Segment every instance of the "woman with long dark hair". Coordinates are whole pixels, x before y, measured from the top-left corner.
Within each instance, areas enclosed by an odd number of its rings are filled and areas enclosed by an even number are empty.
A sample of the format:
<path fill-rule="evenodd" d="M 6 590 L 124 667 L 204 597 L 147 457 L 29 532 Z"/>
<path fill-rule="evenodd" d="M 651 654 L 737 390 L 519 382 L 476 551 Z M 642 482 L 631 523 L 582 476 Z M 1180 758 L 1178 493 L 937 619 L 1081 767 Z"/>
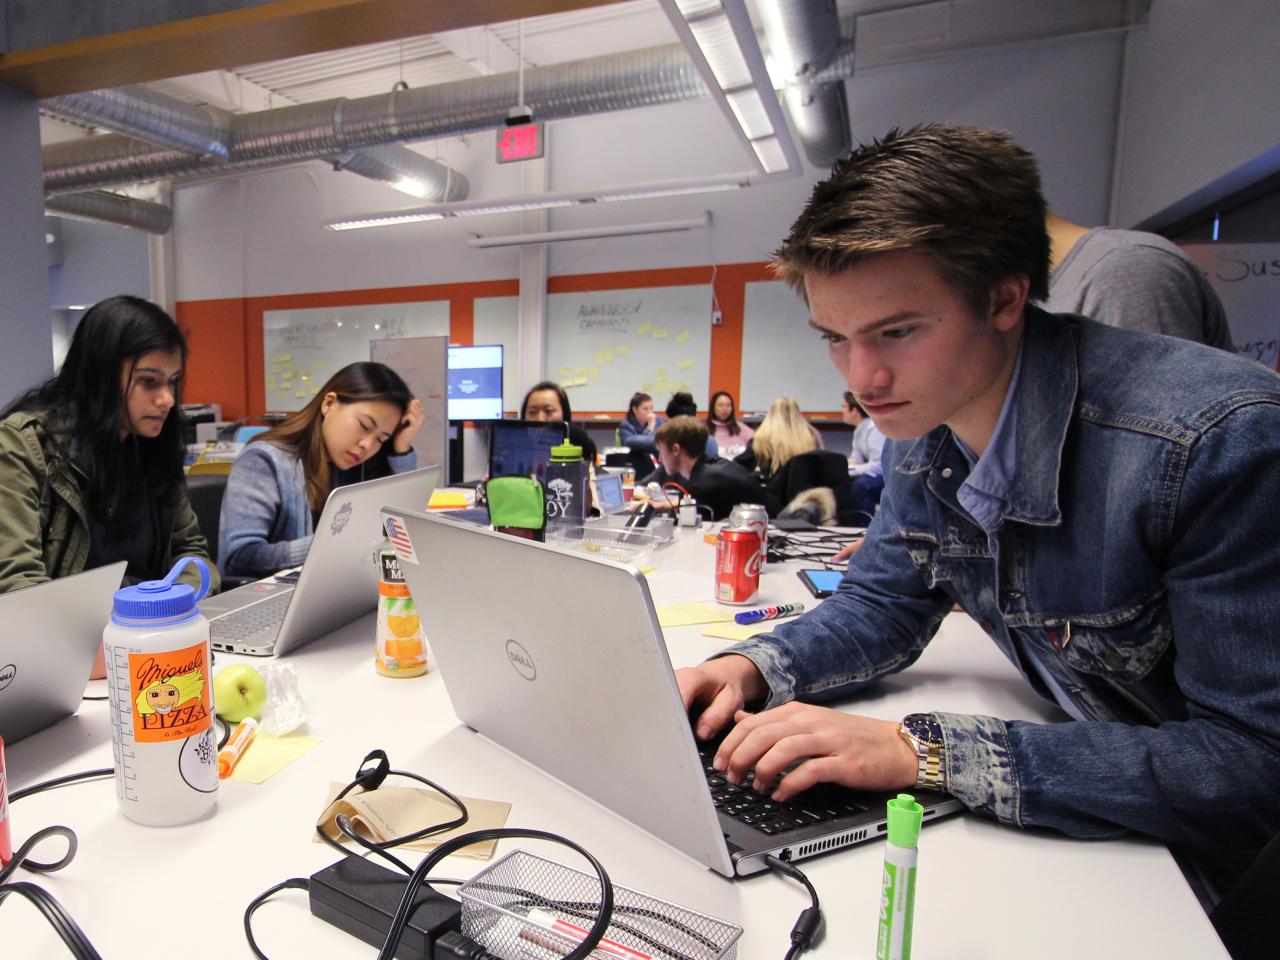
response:
<path fill-rule="evenodd" d="M 737 420 L 734 398 L 729 392 L 721 390 L 711 395 L 706 425 L 709 433 L 717 442 L 718 446 L 725 451 L 725 456 L 732 456 L 742 451 L 751 440 L 754 434 L 753 428 Z"/>
<path fill-rule="evenodd" d="M 0 593 L 118 561 L 127 560 L 125 582 L 163 578 L 177 558 L 190 555 L 208 560 L 207 545 L 188 501 L 183 474 L 184 447 L 178 407 L 187 353 L 186 341 L 172 318 L 158 306 L 138 297 L 120 296 L 101 301 L 87 311 L 76 328 L 62 366 L 54 377 L 11 402 L 0 419 Z M 198 584 L 198 573 L 189 567 L 182 578 Z M 218 571 L 210 569 L 216 588 Z"/>
<path fill-rule="evenodd" d="M 544 380 L 531 387 L 523 399 L 520 411 L 520 419 L 544 422 L 563 422 L 568 424 L 567 435 L 570 442 L 582 448 L 584 460 L 591 465 L 595 464 L 598 452 L 595 444 L 584 428 L 572 422 L 572 412 L 568 395 L 558 383 Z"/>
<path fill-rule="evenodd" d="M 343 485 L 415 469 L 418 462 L 411 443 L 425 420 L 423 408 L 397 373 L 379 362 L 357 362 L 338 370 L 306 405 L 275 428 L 257 436 L 237 458 L 229 478 L 220 516 L 219 563 L 227 576 L 262 576 L 303 562 L 311 543 L 314 525 L 331 491 Z"/>

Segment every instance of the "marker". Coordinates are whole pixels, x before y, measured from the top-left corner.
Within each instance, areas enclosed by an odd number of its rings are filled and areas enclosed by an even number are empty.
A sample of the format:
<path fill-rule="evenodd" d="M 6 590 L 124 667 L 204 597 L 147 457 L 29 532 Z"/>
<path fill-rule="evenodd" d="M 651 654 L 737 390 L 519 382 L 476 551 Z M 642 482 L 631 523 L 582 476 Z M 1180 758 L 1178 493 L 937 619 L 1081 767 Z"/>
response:
<path fill-rule="evenodd" d="M 258 725 L 256 720 L 250 717 L 241 721 L 229 738 L 225 747 L 218 752 L 217 759 L 219 778 L 225 779 L 229 777 L 235 766 L 256 735 Z"/>
<path fill-rule="evenodd" d="M 544 910 L 534 908 L 529 910 L 525 917 L 528 922 L 544 930 L 555 932 L 561 936 L 576 943 L 581 943 L 588 935 L 588 930 L 563 920 Z M 602 938 L 594 949 L 624 960 L 653 960 L 649 955 L 611 940 Z M 537 937 L 537 931 L 521 930 L 520 937 L 561 952 L 563 946 L 547 938 L 548 942 L 542 943 Z"/>
<path fill-rule="evenodd" d="M 734 619 L 736 623 L 743 625 L 792 616 L 803 612 L 804 608 L 803 603 L 790 603 L 739 613 L 735 615 Z"/>
<path fill-rule="evenodd" d="M 876 960 L 909 960 L 910 956 L 918 854 L 917 844 L 923 818 L 923 807 L 909 794 L 902 793 L 887 803 L 888 839 L 885 850 L 876 952 Z"/>

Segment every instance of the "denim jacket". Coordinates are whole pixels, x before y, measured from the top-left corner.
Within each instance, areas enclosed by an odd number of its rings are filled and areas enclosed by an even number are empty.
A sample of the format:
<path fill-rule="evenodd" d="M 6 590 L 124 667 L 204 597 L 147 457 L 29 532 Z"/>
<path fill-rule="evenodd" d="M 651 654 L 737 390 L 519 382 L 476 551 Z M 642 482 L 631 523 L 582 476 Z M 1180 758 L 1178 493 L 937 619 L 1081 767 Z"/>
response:
<path fill-rule="evenodd" d="M 1053 698 L 1029 657 L 1038 657 L 1084 720 L 1049 725 L 941 712 L 949 788 L 966 806 L 1010 824 L 1052 828 L 1075 837 L 1106 838 L 1132 830 L 1189 848 L 1219 881 L 1238 873 L 1280 828 L 1280 523 L 1280 377 L 1259 365 L 1200 345 L 1103 326 L 1090 320 L 1028 308 L 1022 370 L 1013 409 L 1017 418 L 1016 468 L 993 562 L 986 536 L 955 499 L 969 468 L 948 428 L 886 446 L 884 499 L 835 596 L 796 621 L 729 649 L 753 659 L 771 688 L 770 707 L 793 698 L 820 702 L 846 696 L 914 662 L 956 602 L 974 618 L 1039 694 Z"/>

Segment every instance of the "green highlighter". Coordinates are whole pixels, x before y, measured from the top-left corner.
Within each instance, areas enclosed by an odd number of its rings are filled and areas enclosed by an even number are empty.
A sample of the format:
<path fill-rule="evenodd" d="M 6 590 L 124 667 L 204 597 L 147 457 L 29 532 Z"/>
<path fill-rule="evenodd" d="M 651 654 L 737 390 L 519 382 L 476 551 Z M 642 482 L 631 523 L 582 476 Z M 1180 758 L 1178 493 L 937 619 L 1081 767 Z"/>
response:
<path fill-rule="evenodd" d="M 885 850 L 876 952 L 876 960 L 909 960 L 910 956 L 918 853 L 918 840 L 922 824 L 924 808 L 909 794 L 904 793 L 887 802 L 888 839 Z"/>

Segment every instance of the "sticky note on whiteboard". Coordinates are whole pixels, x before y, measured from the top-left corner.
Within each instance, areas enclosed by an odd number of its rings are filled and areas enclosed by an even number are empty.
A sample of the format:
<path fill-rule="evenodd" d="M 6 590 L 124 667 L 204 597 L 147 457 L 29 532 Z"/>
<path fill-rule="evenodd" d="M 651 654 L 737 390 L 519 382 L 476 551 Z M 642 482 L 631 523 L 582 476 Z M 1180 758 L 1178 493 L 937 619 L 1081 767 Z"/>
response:
<path fill-rule="evenodd" d="M 679 343 L 686 343 L 691 337 L 691 332 L 686 329 L 677 334 L 674 339 Z"/>
<path fill-rule="evenodd" d="M 664 328 L 654 328 L 652 333 L 653 339 L 664 339 L 668 338 L 669 332 Z"/>
<path fill-rule="evenodd" d="M 630 345 L 624 344 L 616 347 L 614 352 L 619 356 L 629 356 L 632 352 L 632 348 Z"/>
<path fill-rule="evenodd" d="M 643 323 L 638 325 L 635 331 L 637 335 L 644 335 L 649 333 L 653 329 L 651 323 Z"/>
<path fill-rule="evenodd" d="M 677 364 L 677 368 L 682 370 L 691 369 L 693 366 L 693 361 L 689 359 L 682 359 Z"/>

